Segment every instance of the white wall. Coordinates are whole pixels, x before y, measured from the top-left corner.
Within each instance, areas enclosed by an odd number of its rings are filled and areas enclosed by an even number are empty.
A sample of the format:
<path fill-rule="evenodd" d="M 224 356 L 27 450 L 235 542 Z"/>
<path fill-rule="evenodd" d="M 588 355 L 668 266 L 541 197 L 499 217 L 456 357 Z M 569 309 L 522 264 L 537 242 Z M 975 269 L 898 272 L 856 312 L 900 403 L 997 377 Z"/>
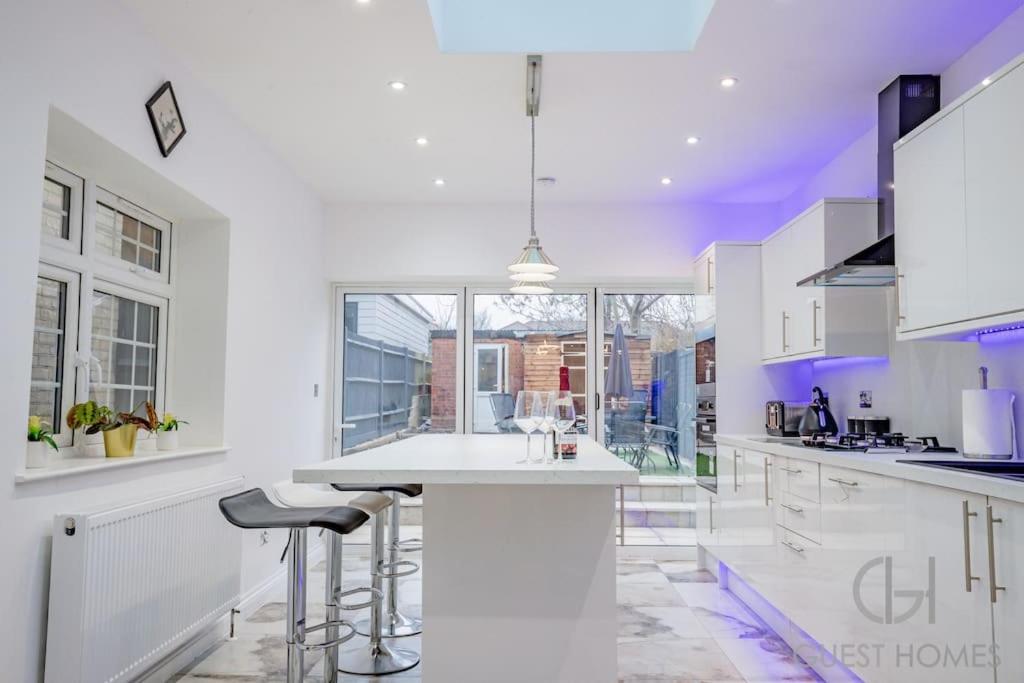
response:
<path fill-rule="evenodd" d="M 317 199 L 169 55 L 144 35 L 118 5 L 110 1 L 36 0 L 4 3 L 0 9 L 0 183 L 4 247 L 0 256 L 0 384 L 0 441 L 4 452 L 0 480 L 0 517 L 3 521 L 4 562 L 0 563 L 0 608 L 5 624 L 0 644 L 4 681 L 33 681 L 41 678 L 48 580 L 49 530 L 52 515 L 103 502 L 139 498 L 240 473 L 255 487 L 286 476 L 293 464 L 322 459 L 325 445 L 324 397 L 313 399 L 313 383 L 325 385 L 330 292 L 325 275 L 322 207 Z M 233 449 L 228 456 L 209 456 L 33 484 L 14 485 L 13 473 L 23 465 L 32 339 L 30 335 L 39 244 L 38 229 L 48 110 L 52 104 L 230 219 L 225 436 Z M 160 157 L 142 104 L 166 78 L 173 81 L 189 132 L 168 160 Z M 276 570 L 283 537 L 259 548 L 255 534 L 246 534 L 243 555 L 243 589 L 252 588 Z"/>
<path fill-rule="evenodd" d="M 329 244 L 328 275 L 337 282 L 350 283 L 390 281 L 421 283 L 428 281 L 504 281 L 507 266 L 517 255 L 529 237 L 528 204 L 341 204 L 328 207 Z M 657 205 L 595 204 L 580 205 L 539 203 L 537 211 L 537 230 L 546 253 L 561 267 L 560 278 L 562 282 L 612 282 L 626 280 L 679 280 L 691 277 L 693 257 L 715 239 L 740 240 L 758 238 L 777 226 L 777 206 L 760 204 L 727 204 Z"/>
<path fill-rule="evenodd" d="M 954 445 L 961 445 L 961 390 L 976 387 L 978 365 L 990 367 L 990 386 L 1015 390 L 1021 399 L 1016 404 L 1018 425 L 1024 425 L 1024 337 L 1009 335 L 987 339 L 983 343 L 957 342 L 890 342 L 891 354 L 888 361 L 838 362 L 814 363 L 813 379 L 830 393 L 834 411 L 839 418 L 850 414 L 891 416 L 894 429 L 917 435 L 934 435 Z M 829 163 L 811 180 L 783 202 L 780 213 L 787 218 L 795 215 L 822 196 L 874 196 L 876 191 L 877 129 L 872 128 Z M 942 101 L 948 104 L 1019 54 L 1024 47 L 1024 11 L 1022 7 L 942 73 Z M 870 409 L 858 409 L 859 390 L 873 390 L 875 405 Z M 1019 447 L 1024 447 L 1024 430 L 1018 433 Z M 892 316 L 894 302 L 890 291 L 889 306 Z"/>

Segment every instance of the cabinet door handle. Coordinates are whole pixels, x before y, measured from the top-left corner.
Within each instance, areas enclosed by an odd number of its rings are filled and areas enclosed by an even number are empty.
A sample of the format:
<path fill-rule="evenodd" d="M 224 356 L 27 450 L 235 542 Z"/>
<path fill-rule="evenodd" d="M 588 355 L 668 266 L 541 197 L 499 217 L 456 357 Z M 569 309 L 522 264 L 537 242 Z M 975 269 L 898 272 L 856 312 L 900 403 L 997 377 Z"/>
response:
<path fill-rule="evenodd" d="M 855 487 L 859 486 L 859 483 L 855 481 L 850 481 L 839 478 L 828 477 L 828 480 L 842 486 Z"/>
<path fill-rule="evenodd" d="M 780 469 L 785 472 L 792 474 L 799 474 L 803 471 L 800 469 L 790 468 L 788 467 L 780 466 Z"/>
<path fill-rule="evenodd" d="M 714 286 L 712 280 L 712 261 L 710 257 L 706 260 L 706 268 L 707 290 L 710 294 L 714 290 Z"/>
<path fill-rule="evenodd" d="M 766 506 L 770 506 L 771 500 L 770 494 L 769 471 L 771 464 L 766 456 L 764 460 L 764 497 Z"/>
<path fill-rule="evenodd" d="M 817 299 L 812 299 L 812 347 L 816 347 L 821 341 L 818 334 L 818 313 L 820 309 L 820 306 Z"/>
<path fill-rule="evenodd" d="M 714 532 L 713 519 L 713 506 L 714 500 L 709 497 L 709 533 Z"/>
<path fill-rule="evenodd" d="M 734 449 L 733 458 L 734 480 L 733 478 L 734 487 L 734 491 L 738 491 L 739 485 L 739 476 L 738 478 L 739 468 L 738 464 L 740 456 L 739 452 Z"/>
<path fill-rule="evenodd" d="M 977 513 L 969 511 L 969 500 L 962 500 L 963 535 L 965 576 L 965 588 L 968 593 L 972 592 L 972 582 L 981 580 L 980 578 L 972 575 L 970 544 L 970 517 L 977 517 Z"/>
<path fill-rule="evenodd" d="M 787 349 L 788 351 L 789 345 L 787 339 L 787 324 L 788 316 L 784 310 L 782 312 L 782 349 L 784 353 Z"/>
<path fill-rule="evenodd" d="M 898 266 L 896 266 L 895 269 L 895 281 L 894 279 L 897 316 L 897 326 L 899 327 L 902 322 L 906 320 L 906 316 L 902 312 L 902 291 L 901 282 L 904 278 L 904 274 L 900 274 Z"/>
<path fill-rule="evenodd" d="M 799 514 L 804 514 L 804 509 L 798 506 L 794 506 L 783 502 L 780 506 L 790 511 Z"/>
<path fill-rule="evenodd" d="M 805 552 L 805 548 L 796 544 L 786 540 L 782 540 L 781 543 L 795 552 L 800 553 Z"/>
<path fill-rule="evenodd" d="M 991 603 L 997 603 L 997 591 L 1005 591 L 1006 587 L 997 585 L 996 568 L 996 562 L 994 544 L 994 524 L 1003 522 L 1002 518 L 997 518 L 993 516 L 993 508 L 989 504 L 986 508 L 986 515 L 988 543 L 989 590 Z"/>

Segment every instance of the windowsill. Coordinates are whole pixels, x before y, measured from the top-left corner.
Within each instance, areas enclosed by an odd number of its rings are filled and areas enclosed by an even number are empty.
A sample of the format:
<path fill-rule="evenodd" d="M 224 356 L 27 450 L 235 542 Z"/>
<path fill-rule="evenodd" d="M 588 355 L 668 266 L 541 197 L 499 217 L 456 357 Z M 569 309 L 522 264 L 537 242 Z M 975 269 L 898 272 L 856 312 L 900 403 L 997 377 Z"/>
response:
<path fill-rule="evenodd" d="M 119 468 L 137 466 L 204 455 L 223 454 L 230 450 L 230 446 L 203 446 L 185 448 L 169 451 L 143 450 L 130 457 L 109 458 L 102 456 L 56 456 L 46 468 L 20 469 L 15 474 L 15 484 L 21 484 L 44 480 L 67 477 Z"/>

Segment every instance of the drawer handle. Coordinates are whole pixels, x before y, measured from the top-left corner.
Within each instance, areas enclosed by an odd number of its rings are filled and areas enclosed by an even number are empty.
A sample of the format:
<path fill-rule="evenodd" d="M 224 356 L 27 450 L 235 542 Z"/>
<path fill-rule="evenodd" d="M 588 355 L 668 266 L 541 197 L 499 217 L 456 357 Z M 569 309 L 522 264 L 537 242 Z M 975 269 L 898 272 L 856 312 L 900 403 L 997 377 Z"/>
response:
<path fill-rule="evenodd" d="M 796 544 L 786 540 L 781 540 L 782 544 L 794 551 L 794 552 L 801 553 L 805 552 L 805 548 Z"/>
<path fill-rule="evenodd" d="M 804 513 L 804 509 L 800 507 L 791 505 L 790 504 L 782 503 L 780 506 L 795 513 L 802 514 Z"/>
<path fill-rule="evenodd" d="M 855 481 L 850 481 L 839 478 L 828 477 L 828 480 L 842 486 L 856 487 L 859 486 L 859 483 Z"/>
<path fill-rule="evenodd" d="M 800 469 L 785 467 L 781 467 L 780 465 L 780 469 L 785 472 L 792 474 L 798 474 L 802 473 L 802 470 Z"/>

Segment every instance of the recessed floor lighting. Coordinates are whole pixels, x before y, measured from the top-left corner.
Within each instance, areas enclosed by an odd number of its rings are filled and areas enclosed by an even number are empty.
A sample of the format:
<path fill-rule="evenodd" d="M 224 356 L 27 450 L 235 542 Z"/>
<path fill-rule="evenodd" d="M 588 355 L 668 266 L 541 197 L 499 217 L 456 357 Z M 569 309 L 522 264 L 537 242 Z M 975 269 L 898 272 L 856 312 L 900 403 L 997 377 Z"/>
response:
<path fill-rule="evenodd" d="M 700 138 L 696 136 L 690 136 L 686 138 L 686 143 L 690 145 L 695 145 L 699 143 L 700 142 Z"/>
<path fill-rule="evenodd" d="M 401 81 L 391 81 L 387 84 L 390 88 L 396 91 L 400 91 L 405 90 L 407 86 L 405 82 Z"/>
<path fill-rule="evenodd" d="M 734 77 L 728 76 L 721 79 L 720 83 L 723 88 L 732 88 L 738 83 L 738 79 Z"/>
<path fill-rule="evenodd" d="M 662 177 L 660 181 L 662 185 L 667 185 L 665 186 L 672 184 L 672 179 L 669 177 Z"/>
<path fill-rule="evenodd" d="M 446 184 L 444 179 L 442 178 L 436 178 L 432 181 L 434 185 L 440 187 L 445 185 Z"/>
<path fill-rule="evenodd" d="M 423 137 L 418 137 L 415 141 L 418 146 L 425 146 L 429 144 L 429 140 L 427 138 Z"/>

